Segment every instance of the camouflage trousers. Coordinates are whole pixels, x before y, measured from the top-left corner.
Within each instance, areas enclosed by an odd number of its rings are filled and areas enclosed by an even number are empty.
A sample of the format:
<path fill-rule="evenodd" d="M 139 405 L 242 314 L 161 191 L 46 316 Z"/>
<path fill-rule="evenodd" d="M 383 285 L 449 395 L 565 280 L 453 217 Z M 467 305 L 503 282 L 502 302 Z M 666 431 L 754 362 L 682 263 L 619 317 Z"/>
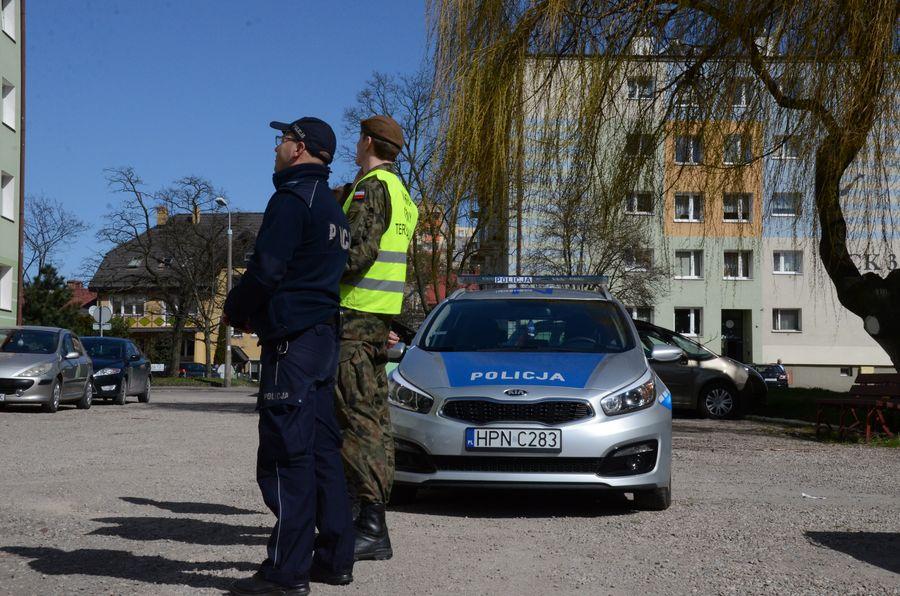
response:
<path fill-rule="evenodd" d="M 387 398 L 388 390 L 383 345 L 376 346 L 367 341 L 343 339 L 341 343 L 336 389 L 335 405 L 338 422 L 343 432 L 342 455 L 348 487 L 353 498 L 361 501 L 388 503 L 394 475 L 394 446 Z"/>

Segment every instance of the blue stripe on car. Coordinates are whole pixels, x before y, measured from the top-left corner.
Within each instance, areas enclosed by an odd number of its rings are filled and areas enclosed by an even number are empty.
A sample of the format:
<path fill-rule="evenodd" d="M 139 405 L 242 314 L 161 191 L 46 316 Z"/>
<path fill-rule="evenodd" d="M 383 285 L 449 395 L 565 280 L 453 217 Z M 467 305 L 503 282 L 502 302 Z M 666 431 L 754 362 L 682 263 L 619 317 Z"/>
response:
<path fill-rule="evenodd" d="M 534 385 L 584 388 L 597 365 L 604 359 L 605 354 L 564 353 L 480 352 L 442 353 L 450 387 L 484 385 Z"/>

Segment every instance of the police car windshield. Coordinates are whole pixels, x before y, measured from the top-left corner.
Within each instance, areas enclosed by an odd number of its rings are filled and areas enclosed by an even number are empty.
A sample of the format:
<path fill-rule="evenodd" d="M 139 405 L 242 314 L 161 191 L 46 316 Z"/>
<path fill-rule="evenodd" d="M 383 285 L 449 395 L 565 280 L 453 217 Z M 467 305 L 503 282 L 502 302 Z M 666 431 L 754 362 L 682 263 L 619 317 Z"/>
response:
<path fill-rule="evenodd" d="M 613 303 L 601 301 L 572 300 L 490 299 L 452 301 L 445 303 L 434 317 L 420 343 L 420 347 L 429 351 L 519 351 L 600 353 L 623 352 L 634 348 L 634 341 L 626 320 Z"/>

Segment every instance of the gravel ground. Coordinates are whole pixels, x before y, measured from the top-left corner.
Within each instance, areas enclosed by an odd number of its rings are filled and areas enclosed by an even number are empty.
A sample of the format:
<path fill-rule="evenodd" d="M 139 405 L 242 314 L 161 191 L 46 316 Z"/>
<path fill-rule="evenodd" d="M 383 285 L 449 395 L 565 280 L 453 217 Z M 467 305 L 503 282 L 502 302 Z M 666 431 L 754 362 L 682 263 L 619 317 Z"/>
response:
<path fill-rule="evenodd" d="M 620 498 L 536 491 L 427 491 L 416 504 L 388 512 L 395 553 L 393 561 L 358 563 L 353 585 L 343 588 L 313 585 L 318 594 L 447 594 L 580 593 L 605 594 L 900 594 L 900 450 L 814 443 L 758 422 L 715 423 L 703 420 L 675 420 L 673 506 L 665 512 L 635 512 Z M 0 413 L 0 594 L 147 594 L 220 593 L 236 578 L 253 573 L 274 518 L 264 508 L 254 480 L 255 418 L 247 391 L 157 390 L 151 404 L 96 405 L 88 412 L 65 406 L 57 415 L 10 407 Z"/>

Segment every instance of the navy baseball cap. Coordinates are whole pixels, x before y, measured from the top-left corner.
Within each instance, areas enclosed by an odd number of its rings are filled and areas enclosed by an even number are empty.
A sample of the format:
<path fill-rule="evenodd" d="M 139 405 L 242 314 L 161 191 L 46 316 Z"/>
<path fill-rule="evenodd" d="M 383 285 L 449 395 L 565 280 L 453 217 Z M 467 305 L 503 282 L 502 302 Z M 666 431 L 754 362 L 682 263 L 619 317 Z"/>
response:
<path fill-rule="evenodd" d="M 287 133 L 292 133 L 298 140 L 303 141 L 310 153 L 321 159 L 327 164 L 331 163 L 334 157 L 336 149 L 336 139 L 333 129 L 323 120 L 313 117 L 304 117 L 289 123 L 274 121 L 269 123 L 271 128 Z"/>

